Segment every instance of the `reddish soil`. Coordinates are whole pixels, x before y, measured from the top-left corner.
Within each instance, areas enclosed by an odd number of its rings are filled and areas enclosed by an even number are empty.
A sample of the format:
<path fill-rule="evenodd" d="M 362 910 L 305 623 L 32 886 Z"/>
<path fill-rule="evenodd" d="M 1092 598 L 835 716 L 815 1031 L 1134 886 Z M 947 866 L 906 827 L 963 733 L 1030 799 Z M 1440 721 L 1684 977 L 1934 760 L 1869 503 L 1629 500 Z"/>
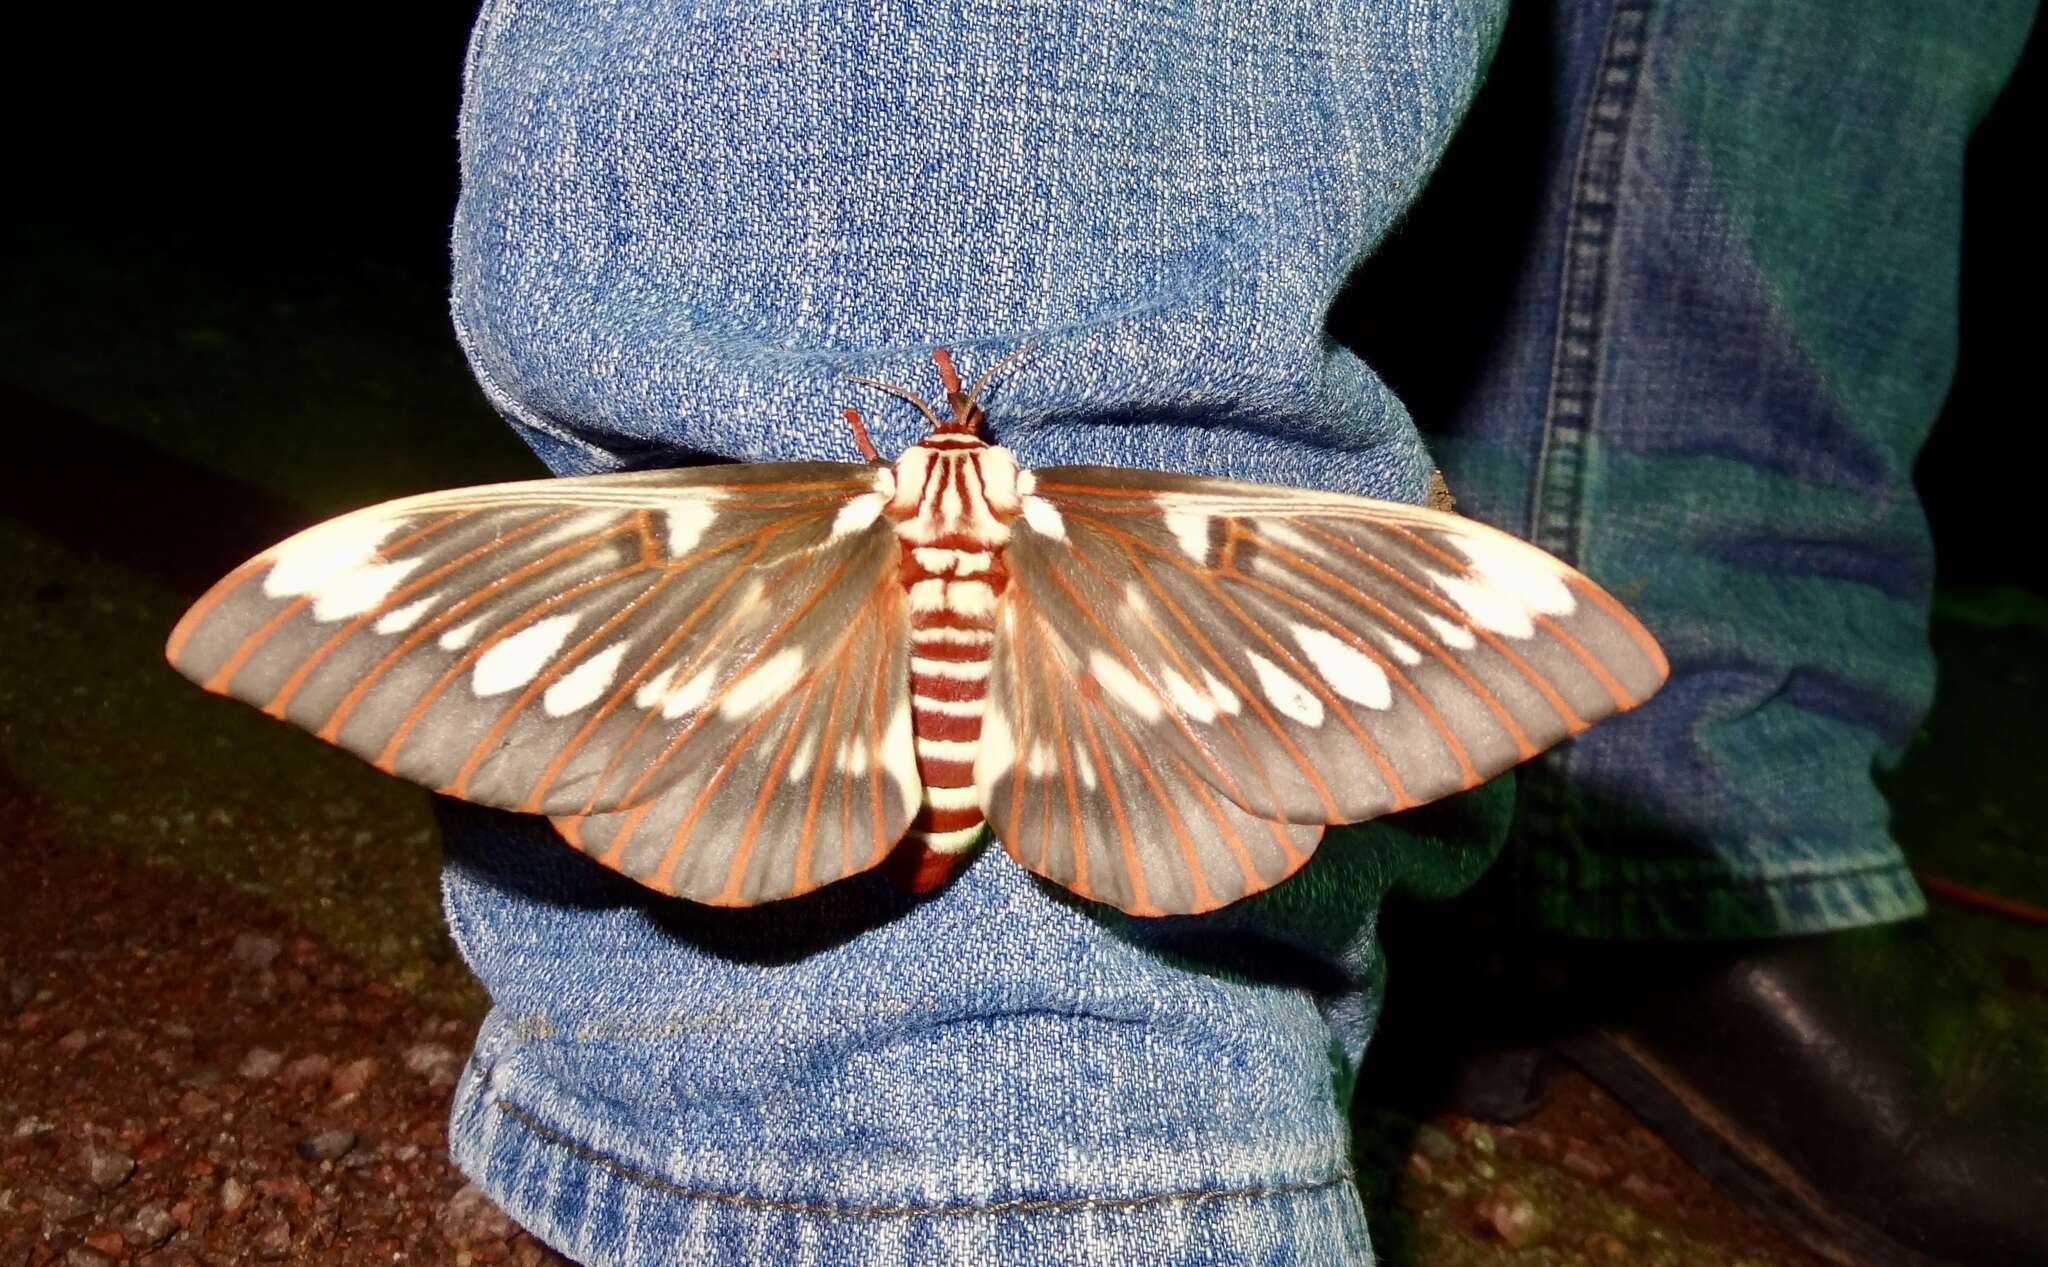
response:
<path fill-rule="evenodd" d="M 474 1035 L 470 1023 L 432 1013 L 329 949 L 262 902 L 219 887 L 201 888 L 110 855 L 82 858 L 50 848 L 14 798 L 0 812 L 0 891 L 11 912 L 0 924 L 0 963 L 6 1007 L 0 1018 L 0 1260 L 8 1266 L 286 1262 L 326 1264 L 561 1262 L 466 1187 L 446 1155 L 445 1125 L 451 1088 Z"/>

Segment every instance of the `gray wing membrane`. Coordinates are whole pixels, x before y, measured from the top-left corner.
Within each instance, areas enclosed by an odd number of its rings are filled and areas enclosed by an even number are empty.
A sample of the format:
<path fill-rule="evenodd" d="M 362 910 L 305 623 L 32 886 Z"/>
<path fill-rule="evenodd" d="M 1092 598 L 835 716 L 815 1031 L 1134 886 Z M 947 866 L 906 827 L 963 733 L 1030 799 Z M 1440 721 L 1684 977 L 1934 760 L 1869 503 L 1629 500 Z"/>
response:
<path fill-rule="evenodd" d="M 1256 818 L 1215 791 L 1178 753 L 1160 748 L 1149 727 L 1131 719 L 1089 674 L 1045 609 L 1014 587 L 999 626 L 977 775 L 987 817 L 1006 849 L 1021 865 L 1083 896 L 1143 915 L 1200 913 L 1274 885 L 1306 863 L 1323 829 Z"/>
<path fill-rule="evenodd" d="M 1185 812 L 1213 793 L 1250 818 L 1307 826 L 1361 821 L 1466 789 L 1654 693 L 1668 669 L 1652 637 L 1604 589 L 1542 551 L 1469 519 L 1415 507 L 1310 491 L 1113 468 L 1043 469 L 1007 548 L 1010 609 L 999 637 L 990 704 L 1032 731 L 982 772 L 986 813 L 1026 866 L 1072 870 L 1120 820 L 1104 780 L 1055 814 L 1073 768 L 1100 755 L 1077 738 L 1076 722 L 1131 735 L 1121 793 L 1154 779 Z M 1170 893 L 1179 901 L 1222 873 L 1170 829 L 1143 835 L 1132 877 L 1146 876 L 1145 896 Z M 1178 888 L 1149 877 L 1152 867 L 1179 868 Z M 1064 685 L 1045 681 L 1040 661 L 1062 666 Z M 1254 863 L 1245 882 L 1260 888 L 1272 869 Z"/>
<path fill-rule="evenodd" d="M 559 816 L 634 809 L 686 778 L 709 753 L 721 754 L 816 671 L 816 654 L 894 578 L 897 548 L 886 520 L 839 532 L 841 509 L 871 492 L 872 471 L 842 464 L 804 463 L 649 472 L 457 490 L 376 506 L 318 526 L 274 548 L 223 580 L 182 621 L 167 650 L 174 666 L 209 689 L 247 701 L 404 777 L 477 803 Z"/>

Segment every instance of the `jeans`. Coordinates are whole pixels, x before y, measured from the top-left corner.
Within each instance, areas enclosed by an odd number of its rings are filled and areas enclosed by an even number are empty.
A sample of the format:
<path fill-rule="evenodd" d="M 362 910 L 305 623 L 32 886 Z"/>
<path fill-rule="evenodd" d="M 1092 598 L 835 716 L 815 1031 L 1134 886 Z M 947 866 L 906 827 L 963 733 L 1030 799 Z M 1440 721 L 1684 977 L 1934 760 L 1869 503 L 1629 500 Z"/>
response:
<path fill-rule="evenodd" d="M 1062 896 L 992 849 L 929 900 L 866 876 L 789 903 L 736 912 L 659 899 L 565 848 L 540 821 L 448 804 L 446 906 L 458 943 L 495 1003 L 456 1097 L 454 1156 L 523 1225 L 584 1263 L 1360 1264 L 1372 1258 L 1347 1158 L 1346 1101 L 1381 998 L 1375 914 L 1392 891 L 1442 898 L 1470 884 L 1504 846 L 1534 922 L 1587 933 L 1682 935 L 1807 931 L 1904 917 L 1920 909 L 1868 778 L 1925 707 L 1927 543 L 1906 475 L 1947 379 L 1962 141 L 2016 55 L 2028 6 L 2009 0 L 1965 23 L 1876 4 L 1683 6 L 1634 2 L 1518 9 L 1544 54 L 1541 136 L 1464 204 L 1465 235 L 1408 286 L 1342 288 L 1363 259 L 1430 247 L 1424 207 L 1402 223 L 1470 107 L 1507 18 L 1504 3 L 1376 0 L 1350 6 L 669 4 L 491 0 L 477 22 L 466 73 L 453 303 L 458 335 L 490 399 L 561 474 L 718 459 L 857 459 L 837 408 L 861 404 L 885 456 L 918 438 L 921 419 L 842 381 L 849 371 L 927 389 L 929 348 L 949 345 L 970 373 L 1030 339 L 1038 345 L 989 399 L 992 436 L 1030 466 L 1076 461 L 1150 466 L 1419 501 L 1438 461 L 1470 512 L 1536 538 L 1630 601 L 1671 651 L 1676 676 L 1660 698 L 1513 779 L 1407 816 L 1335 831 L 1296 879 L 1209 917 L 1139 921 Z M 1432 446 L 1385 378 L 1341 342 L 1348 312 L 1401 352 Z M 1504 303 L 1460 303 L 1479 258 L 1507 260 Z M 1507 252 L 1488 210 L 1526 192 L 1532 211 Z"/>

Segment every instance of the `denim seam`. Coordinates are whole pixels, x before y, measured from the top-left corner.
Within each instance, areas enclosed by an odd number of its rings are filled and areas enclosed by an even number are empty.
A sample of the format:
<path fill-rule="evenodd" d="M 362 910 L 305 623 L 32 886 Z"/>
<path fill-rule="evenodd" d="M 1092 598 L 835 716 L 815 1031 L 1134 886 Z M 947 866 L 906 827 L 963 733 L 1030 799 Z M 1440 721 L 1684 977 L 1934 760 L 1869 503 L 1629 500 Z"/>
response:
<path fill-rule="evenodd" d="M 1834 871 L 1766 877 L 1729 877 L 1722 879 L 1669 882 L 1645 881 L 1578 883 L 1566 878 L 1531 876 L 1528 887 L 1578 894 L 1619 893 L 1657 893 L 1684 894 L 1777 889 L 1837 883 L 1890 874 L 1910 875 L 1910 867 L 1901 860 L 1860 866 Z"/>
<path fill-rule="evenodd" d="M 591 1164 L 636 1185 L 674 1197 L 767 1212 L 863 1220 L 977 1217 L 1017 1214 L 1063 1213 L 1096 1210 L 1136 1210 L 1160 1205 L 1201 1203 L 1220 1200 L 1252 1200 L 1312 1193 L 1354 1181 L 1348 1165 L 1321 1179 L 1251 1187 L 1194 1189 L 1122 1198 L 1026 1198 L 982 1204 L 963 1203 L 928 1205 L 856 1205 L 759 1197 L 708 1189 L 692 1188 L 645 1172 L 558 1131 L 510 1101 L 501 1099 L 495 1107 L 542 1141 L 562 1149 Z"/>
<path fill-rule="evenodd" d="M 1528 513 L 1528 539 L 1570 564 L 1582 565 L 1582 514 L 1587 473 L 1586 454 L 1596 402 L 1607 305 L 1609 273 L 1625 148 L 1643 61 L 1651 0 L 1617 0 L 1612 10 L 1577 148 L 1571 193 L 1563 227 L 1558 309 L 1549 388 Z M 1570 747 L 1543 757 L 1518 782 L 1518 816 L 1560 844 L 1571 837 L 1572 816 L 1564 789 L 1572 765 Z"/>
<path fill-rule="evenodd" d="M 1537 459 L 1530 519 L 1530 539 L 1568 562 L 1577 563 L 1585 473 L 1585 455 L 1597 393 L 1597 377 L 1603 341 L 1609 270 L 1625 149 L 1644 52 L 1649 0 L 1619 0 L 1613 10 L 1579 144 L 1571 198 L 1563 231 L 1559 311 L 1541 448 Z"/>

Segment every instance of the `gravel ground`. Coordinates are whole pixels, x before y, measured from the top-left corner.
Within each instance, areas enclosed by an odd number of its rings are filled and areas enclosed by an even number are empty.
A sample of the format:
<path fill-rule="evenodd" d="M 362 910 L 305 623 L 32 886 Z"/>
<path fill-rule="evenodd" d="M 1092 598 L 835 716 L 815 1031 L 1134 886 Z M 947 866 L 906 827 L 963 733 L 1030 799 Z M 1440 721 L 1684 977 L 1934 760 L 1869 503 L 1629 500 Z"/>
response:
<path fill-rule="evenodd" d="M 107 854 L 79 855 L 51 841 L 30 800 L 13 789 L 0 800 L 0 886 L 16 908 L 0 933 L 7 1002 L 0 1049 L 0 1261 L 9 1265 L 186 1264 L 268 1261 L 332 1264 L 561 1262 L 493 1209 L 449 1164 L 444 1143 L 449 1094 L 474 1033 L 471 1021 L 438 1013 L 337 951 L 267 903 Z"/>

